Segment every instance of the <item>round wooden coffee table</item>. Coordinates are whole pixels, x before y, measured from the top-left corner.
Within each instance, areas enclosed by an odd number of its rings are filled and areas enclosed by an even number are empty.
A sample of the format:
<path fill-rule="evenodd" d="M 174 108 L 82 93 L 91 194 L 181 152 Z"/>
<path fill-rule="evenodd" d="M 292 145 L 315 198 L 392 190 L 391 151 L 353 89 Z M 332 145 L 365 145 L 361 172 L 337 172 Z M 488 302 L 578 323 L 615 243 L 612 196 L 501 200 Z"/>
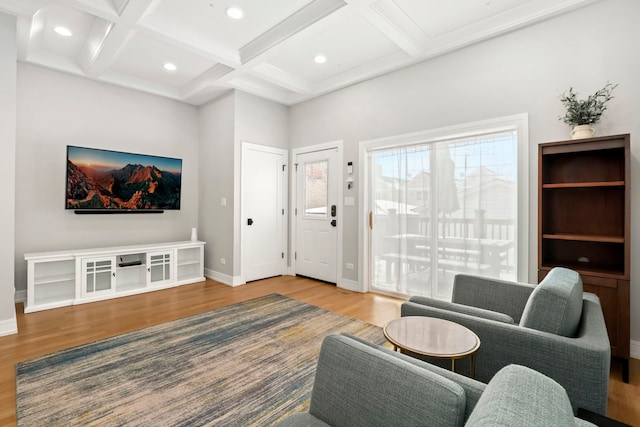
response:
<path fill-rule="evenodd" d="M 466 327 L 444 319 L 420 316 L 408 316 L 393 320 L 386 324 L 383 331 L 387 340 L 394 345 L 394 349 L 429 357 L 451 359 L 451 370 L 455 371 L 455 360 L 469 356 L 471 357 L 471 377 L 475 377 L 475 354 L 480 346 L 480 341 L 477 335 Z"/>

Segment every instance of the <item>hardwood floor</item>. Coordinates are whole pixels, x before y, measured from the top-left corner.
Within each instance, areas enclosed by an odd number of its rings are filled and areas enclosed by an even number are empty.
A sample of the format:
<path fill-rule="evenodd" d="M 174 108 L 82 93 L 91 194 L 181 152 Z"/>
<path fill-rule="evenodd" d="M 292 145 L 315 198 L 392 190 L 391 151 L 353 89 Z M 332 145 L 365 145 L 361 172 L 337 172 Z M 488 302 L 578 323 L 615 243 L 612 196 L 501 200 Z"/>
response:
<path fill-rule="evenodd" d="M 304 278 L 284 276 L 254 282 L 234 288 L 209 280 L 200 283 L 134 296 L 28 314 L 24 315 L 22 304 L 16 305 L 19 334 L 0 338 L 0 426 L 16 425 L 15 402 L 15 363 L 24 360 L 124 333 L 272 293 L 279 293 L 335 312 L 380 326 L 392 319 L 399 317 L 401 300 L 374 294 L 363 294 L 340 289 L 334 286 Z M 640 398 L 640 360 L 632 360 L 630 371 L 630 384 L 624 384 L 621 380 L 621 367 L 614 362 L 610 379 L 609 402 L 609 416 L 627 423 L 640 426 L 640 408 L 637 404 Z"/>

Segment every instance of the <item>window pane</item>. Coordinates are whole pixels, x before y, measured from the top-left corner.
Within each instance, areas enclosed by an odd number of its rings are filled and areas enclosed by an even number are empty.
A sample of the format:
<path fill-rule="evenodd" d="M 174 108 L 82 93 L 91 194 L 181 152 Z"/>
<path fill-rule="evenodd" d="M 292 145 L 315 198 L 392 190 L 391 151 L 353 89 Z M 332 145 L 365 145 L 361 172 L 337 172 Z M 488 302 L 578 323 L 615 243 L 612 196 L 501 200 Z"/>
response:
<path fill-rule="evenodd" d="M 327 217 L 328 208 L 328 161 L 324 160 L 305 164 L 305 184 L 304 189 L 305 197 L 304 212 L 305 216 L 318 217 L 323 218 Z"/>
<path fill-rule="evenodd" d="M 370 236 L 372 247 L 372 288 L 387 293 L 407 295 L 421 295 L 445 299 L 450 298 L 454 276 L 459 273 L 473 274 L 509 280 L 516 280 L 516 261 L 515 256 L 516 238 L 515 227 L 517 215 L 517 136 L 514 130 L 465 138 L 422 143 L 371 151 L 371 193 L 375 224 Z"/>

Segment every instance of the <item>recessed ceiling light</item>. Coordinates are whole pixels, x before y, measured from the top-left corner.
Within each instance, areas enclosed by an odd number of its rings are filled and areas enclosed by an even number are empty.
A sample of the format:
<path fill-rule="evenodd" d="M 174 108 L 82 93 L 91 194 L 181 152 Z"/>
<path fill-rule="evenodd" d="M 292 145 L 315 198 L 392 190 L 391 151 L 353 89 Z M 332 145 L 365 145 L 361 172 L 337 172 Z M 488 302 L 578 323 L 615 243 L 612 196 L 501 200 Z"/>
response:
<path fill-rule="evenodd" d="M 230 7 L 226 9 L 226 13 L 228 17 L 238 20 L 243 18 L 245 14 L 243 10 L 238 7 Z"/>
<path fill-rule="evenodd" d="M 168 71 L 175 71 L 177 70 L 177 66 L 173 63 L 168 63 L 170 62 L 163 64 L 164 69 Z"/>
<path fill-rule="evenodd" d="M 314 57 L 314 61 L 318 64 L 324 64 L 327 60 L 326 56 L 322 55 L 323 54 L 319 54 Z"/>
<path fill-rule="evenodd" d="M 68 37 L 72 36 L 72 32 L 67 28 L 62 26 L 58 26 L 54 28 L 54 31 L 60 35 L 67 37 Z"/>

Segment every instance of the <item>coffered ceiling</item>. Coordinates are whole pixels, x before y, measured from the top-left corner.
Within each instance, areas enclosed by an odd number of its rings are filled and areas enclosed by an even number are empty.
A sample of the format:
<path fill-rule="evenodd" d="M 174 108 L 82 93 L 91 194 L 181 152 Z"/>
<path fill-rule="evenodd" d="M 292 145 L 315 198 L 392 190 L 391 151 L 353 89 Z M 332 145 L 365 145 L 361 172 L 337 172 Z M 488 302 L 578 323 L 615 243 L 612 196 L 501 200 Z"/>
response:
<path fill-rule="evenodd" d="M 578 8 L 598 0 L 0 0 L 0 12 L 17 15 L 19 60 L 167 97 L 198 106 L 234 88 L 285 104 L 291 105 L 414 63 L 425 60 Z M 229 7 L 239 7 L 244 13 L 243 19 L 232 19 L 226 14 Z M 57 27 L 65 27 L 72 34 L 65 36 L 56 32 Z M 327 60 L 323 64 L 313 61 L 319 54 Z M 164 64 L 175 64 L 175 70 L 166 70 Z"/>

